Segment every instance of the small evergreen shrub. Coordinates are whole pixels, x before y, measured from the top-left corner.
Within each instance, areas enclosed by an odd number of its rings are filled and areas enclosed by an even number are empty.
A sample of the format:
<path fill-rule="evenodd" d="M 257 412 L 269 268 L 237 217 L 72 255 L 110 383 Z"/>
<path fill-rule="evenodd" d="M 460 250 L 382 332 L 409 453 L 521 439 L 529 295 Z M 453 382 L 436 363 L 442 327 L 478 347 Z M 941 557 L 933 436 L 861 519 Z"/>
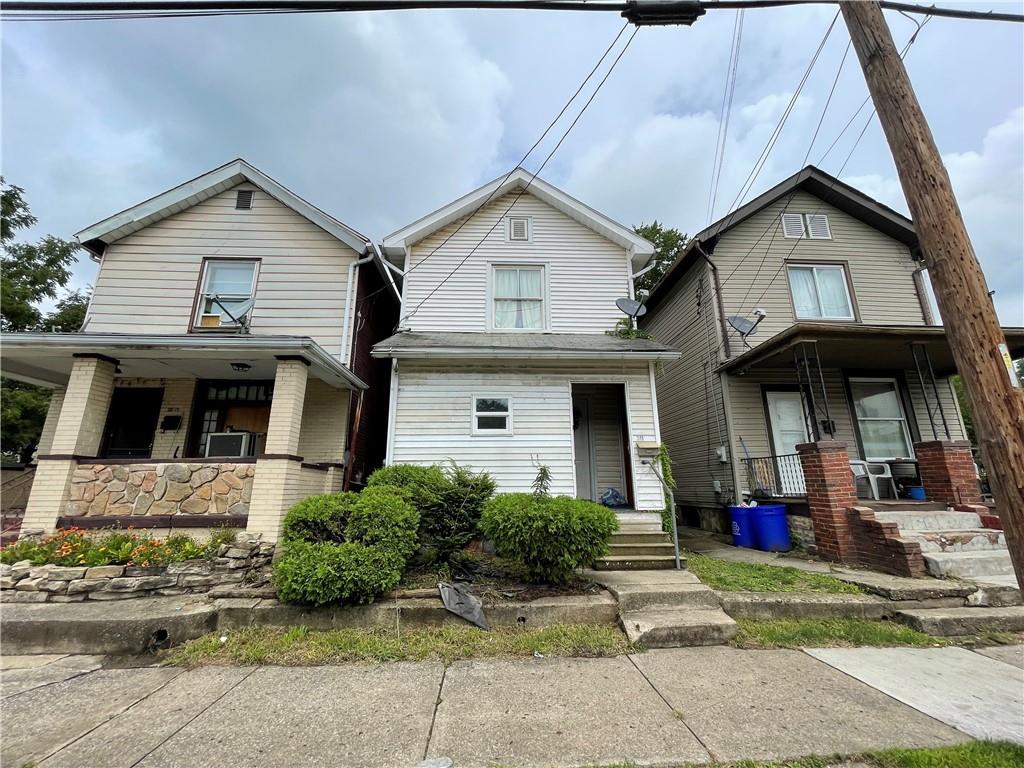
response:
<path fill-rule="evenodd" d="M 610 537 L 618 527 L 616 516 L 611 509 L 592 502 L 563 496 L 547 497 L 523 493 L 499 494 L 484 505 L 480 526 L 486 536 L 494 542 L 498 555 L 517 561 L 522 564 L 532 579 L 562 584 L 569 579 L 577 568 L 591 563 L 607 553 Z"/>
<path fill-rule="evenodd" d="M 449 560 L 452 554 L 462 549 L 476 534 L 484 502 L 493 495 L 497 484 L 487 472 L 477 474 L 454 463 L 447 467 L 400 464 L 376 470 L 368 480 L 368 488 L 384 485 L 401 488 L 419 514 L 419 542 L 432 556 L 424 559 Z"/>
<path fill-rule="evenodd" d="M 274 582 L 280 598 L 286 602 L 316 605 L 370 602 L 376 595 L 395 587 L 399 582 L 408 558 L 416 550 L 419 515 L 402 489 L 378 484 L 358 494 L 347 492 L 310 497 L 295 505 L 286 516 L 282 538 L 284 545 L 283 554 L 274 565 Z"/>

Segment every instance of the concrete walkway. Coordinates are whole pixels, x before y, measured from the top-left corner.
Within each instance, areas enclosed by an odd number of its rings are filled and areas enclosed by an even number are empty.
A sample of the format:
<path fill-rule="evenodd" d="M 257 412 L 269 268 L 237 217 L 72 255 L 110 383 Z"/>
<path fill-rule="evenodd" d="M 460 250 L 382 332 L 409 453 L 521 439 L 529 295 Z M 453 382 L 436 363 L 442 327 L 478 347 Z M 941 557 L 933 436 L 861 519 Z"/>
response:
<path fill-rule="evenodd" d="M 836 656 L 824 662 L 803 651 L 745 651 L 724 647 L 657 650 L 609 659 L 554 659 L 459 661 L 446 669 L 439 663 L 398 663 L 375 666 L 206 668 L 189 671 L 159 667 L 100 668 L 95 657 L 17 657 L 3 660 L 0 764 L 6 766 L 144 768 L 205 765 L 258 766 L 415 766 L 426 757 L 450 757 L 456 768 L 480 766 L 577 766 L 632 761 L 639 766 L 669 766 L 692 762 L 783 759 L 814 753 L 851 753 L 894 746 L 938 746 L 970 739 L 927 698 L 891 691 L 891 679 L 850 672 Z M 999 649 L 987 656 L 966 652 L 1019 690 L 1024 681 L 1019 651 Z M 1007 701 L 994 678 L 988 679 L 971 704 L 979 715 L 992 721 Z M 904 671 L 903 650 L 877 651 L 875 666 Z M 973 672 L 960 664 L 950 683 L 974 691 Z M 915 661 L 918 672 L 945 660 L 922 656 Z M 992 734 L 1024 740 L 1023 726 L 1015 733 Z M 915 677 L 909 674 L 898 685 L 912 689 Z"/>

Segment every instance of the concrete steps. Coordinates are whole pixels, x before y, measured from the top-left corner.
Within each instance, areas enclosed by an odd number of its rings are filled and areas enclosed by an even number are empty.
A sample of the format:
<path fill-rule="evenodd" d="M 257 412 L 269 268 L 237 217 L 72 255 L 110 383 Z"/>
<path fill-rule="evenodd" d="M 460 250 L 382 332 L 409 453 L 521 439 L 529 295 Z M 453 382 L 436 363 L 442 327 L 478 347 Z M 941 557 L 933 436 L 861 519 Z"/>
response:
<path fill-rule="evenodd" d="M 982 528 L 980 517 L 976 513 L 947 511 L 920 511 L 916 510 L 904 511 L 887 510 L 875 512 L 875 519 L 884 522 L 893 522 L 897 524 L 901 531 L 960 531 Z"/>
<path fill-rule="evenodd" d="M 1024 631 L 1024 607 L 1019 606 L 1011 607 L 968 607 L 941 609 L 902 610 L 894 614 L 897 620 L 919 631 L 938 636 L 946 636 L 969 635 L 992 631 L 1011 632 Z"/>
<path fill-rule="evenodd" d="M 661 648 L 718 645 L 727 643 L 737 633 L 737 623 L 719 608 L 689 609 L 653 608 L 622 614 L 621 622 L 628 639 L 649 648 Z"/>
<path fill-rule="evenodd" d="M 675 560 L 674 555 L 664 556 L 645 555 L 636 557 L 610 555 L 595 562 L 594 569 L 602 571 L 631 570 L 662 570 L 675 568 Z M 683 566 L 686 560 L 682 560 Z"/>
<path fill-rule="evenodd" d="M 621 543 L 617 540 L 613 540 L 610 546 L 610 556 L 616 556 L 637 558 L 643 556 L 667 556 L 674 557 L 674 548 L 671 542 L 661 541 L 646 543 Z"/>
<path fill-rule="evenodd" d="M 901 532 L 901 538 L 910 541 L 916 541 L 920 544 L 922 552 L 987 551 L 1006 549 L 1005 537 L 1002 531 L 991 529 L 979 529 L 960 531 L 909 531 Z"/>
<path fill-rule="evenodd" d="M 933 576 L 975 579 L 981 579 L 992 576 L 999 576 L 1013 573 L 1012 564 L 1008 550 L 1004 548 L 1000 550 L 979 551 L 935 552 L 925 554 L 925 560 L 929 571 Z"/>
<path fill-rule="evenodd" d="M 617 514 L 620 527 L 612 536 L 608 555 L 595 563 L 594 567 L 599 570 L 652 570 L 675 568 L 674 548 L 670 536 L 662 531 L 659 513 L 621 512 Z"/>

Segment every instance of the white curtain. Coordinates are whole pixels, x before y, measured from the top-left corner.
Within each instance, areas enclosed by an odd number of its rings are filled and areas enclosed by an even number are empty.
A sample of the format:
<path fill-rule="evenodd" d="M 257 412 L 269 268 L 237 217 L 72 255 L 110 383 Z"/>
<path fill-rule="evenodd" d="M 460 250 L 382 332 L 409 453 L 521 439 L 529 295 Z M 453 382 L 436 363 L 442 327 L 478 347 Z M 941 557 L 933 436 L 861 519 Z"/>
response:
<path fill-rule="evenodd" d="M 495 270 L 494 291 L 494 327 L 500 329 L 538 329 L 543 327 L 543 277 L 541 269 L 528 269 L 506 268 Z"/>
<path fill-rule="evenodd" d="M 840 318 L 848 318 L 853 316 L 846 292 L 844 269 L 840 268 L 830 268 L 824 269 L 820 268 L 815 270 L 821 305 L 821 313 L 823 317 Z"/>
<path fill-rule="evenodd" d="M 813 268 L 790 268 L 789 273 L 792 292 L 797 318 L 813 318 L 821 316 L 814 281 Z"/>

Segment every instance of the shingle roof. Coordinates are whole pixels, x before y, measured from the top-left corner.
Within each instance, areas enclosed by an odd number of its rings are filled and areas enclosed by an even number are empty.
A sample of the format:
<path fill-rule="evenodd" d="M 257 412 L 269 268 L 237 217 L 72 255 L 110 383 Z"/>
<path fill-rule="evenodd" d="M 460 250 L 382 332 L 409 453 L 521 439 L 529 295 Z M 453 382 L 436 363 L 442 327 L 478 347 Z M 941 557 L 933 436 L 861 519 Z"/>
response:
<path fill-rule="evenodd" d="M 434 354 L 452 353 L 462 355 L 477 353 L 483 357 L 495 356 L 506 357 L 542 355 L 556 357 L 633 356 L 640 358 L 676 358 L 680 354 L 665 345 L 646 339 L 632 339 L 604 334 L 503 333 L 467 332 L 402 332 L 380 342 L 374 346 L 374 354 L 381 357 L 402 356 L 409 353 Z"/>

